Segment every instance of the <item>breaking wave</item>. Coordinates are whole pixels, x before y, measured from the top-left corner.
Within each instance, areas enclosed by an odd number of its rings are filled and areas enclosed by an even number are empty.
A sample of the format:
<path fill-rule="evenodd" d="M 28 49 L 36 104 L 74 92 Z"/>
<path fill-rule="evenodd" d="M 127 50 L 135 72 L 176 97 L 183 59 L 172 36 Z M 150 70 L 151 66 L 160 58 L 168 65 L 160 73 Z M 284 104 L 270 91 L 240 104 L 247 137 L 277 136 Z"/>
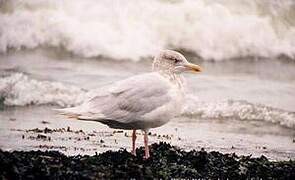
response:
<path fill-rule="evenodd" d="M 242 100 L 230 100 L 214 102 L 202 102 L 195 100 L 188 102 L 186 106 L 183 110 L 182 115 L 188 117 L 192 118 L 211 119 L 226 119 L 245 120 L 243 121 L 252 120 L 260 120 L 279 124 L 283 126 L 295 129 L 295 112 L 290 112 L 275 108 L 263 105 L 264 104 L 256 104 L 252 103 Z"/>
<path fill-rule="evenodd" d="M 0 97 L 5 105 L 10 106 L 15 106 L 36 105 L 49 104 L 63 106 L 72 106 L 81 103 L 85 96 L 85 90 L 81 89 L 77 87 L 56 82 L 45 81 L 41 81 L 29 78 L 28 76 L 21 73 L 16 73 L 9 76 L 0 79 Z"/>
<path fill-rule="evenodd" d="M 92 97 L 94 92 L 98 90 L 88 91 L 71 85 L 55 82 L 35 80 L 21 73 L 15 73 L 8 76 L 0 78 L 0 98 L 6 106 L 16 106 L 37 105 L 48 104 L 66 107 L 77 105 L 81 103 L 86 99 Z M 226 119 L 249 120 L 261 120 L 279 124 L 283 126 L 295 129 L 295 113 L 274 108 L 259 104 L 255 104 L 244 101 L 237 101 L 233 100 L 214 102 L 200 102 L 197 97 L 191 96 L 187 101 L 184 109 L 182 115 L 186 117 L 208 119 Z"/>
<path fill-rule="evenodd" d="M 138 60 L 143 57 L 154 55 L 155 51 L 164 48 L 184 49 L 195 53 L 206 60 L 210 59 L 219 60 L 248 56 L 274 58 L 283 55 L 294 60 L 295 54 L 295 2 L 291 0 L 280 1 L 276 0 L 265 0 L 257 1 L 237 0 L 233 1 L 223 0 L 214 1 L 210 0 L 156 0 L 130 1 L 90 0 L 86 1 L 80 0 L 49 1 L 45 0 L 11 0 L 9 1 L 0 1 L 0 52 L 6 53 L 11 49 L 18 50 L 22 48 L 29 49 L 40 47 L 49 47 L 62 48 L 74 54 L 85 57 L 105 56 L 115 59 L 125 59 Z"/>

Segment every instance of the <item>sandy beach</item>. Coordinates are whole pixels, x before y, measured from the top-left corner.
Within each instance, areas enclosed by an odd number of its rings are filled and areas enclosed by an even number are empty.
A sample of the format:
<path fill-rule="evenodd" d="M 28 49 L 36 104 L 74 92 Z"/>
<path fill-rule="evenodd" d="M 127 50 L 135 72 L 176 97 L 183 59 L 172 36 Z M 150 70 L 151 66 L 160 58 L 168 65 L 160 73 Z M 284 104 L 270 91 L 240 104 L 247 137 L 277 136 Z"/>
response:
<path fill-rule="evenodd" d="M 111 129 L 104 125 L 94 122 L 87 122 L 65 119 L 61 116 L 56 114 L 52 111 L 53 106 L 44 106 L 36 107 L 32 107 L 16 107 L 6 108 L 1 113 L 2 124 L 1 129 L 1 137 L 0 141 L 2 150 L 56 150 L 69 155 L 92 155 L 110 150 L 118 150 L 122 148 L 131 149 L 131 131 Z M 185 150 L 199 150 L 202 148 L 209 151 L 218 151 L 226 153 L 236 153 L 240 155 L 252 155 L 256 157 L 263 155 L 273 160 L 285 160 L 294 159 L 295 155 L 294 148 L 294 131 L 268 122 L 259 121 L 247 122 L 241 122 L 237 120 L 226 120 L 214 119 L 206 120 L 183 118 L 176 118 L 165 126 L 151 130 L 150 135 L 150 139 L 151 143 L 166 142 Z M 143 146 L 143 136 L 139 130 L 137 146 Z"/>

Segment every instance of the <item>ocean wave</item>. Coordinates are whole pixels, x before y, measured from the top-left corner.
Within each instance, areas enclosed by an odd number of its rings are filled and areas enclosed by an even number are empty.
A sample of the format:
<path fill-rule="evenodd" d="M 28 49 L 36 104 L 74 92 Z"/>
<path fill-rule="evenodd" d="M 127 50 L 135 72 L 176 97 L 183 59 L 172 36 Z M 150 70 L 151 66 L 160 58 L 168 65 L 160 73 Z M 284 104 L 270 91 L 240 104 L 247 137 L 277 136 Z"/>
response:
<path fill-rule="evenodd" d="M 182 113 L 183 116 L 191 118 L 212 119 L 230 119 L 246 121 L 250 120 L 265 121 L 279 124 L 285 127 L 295 129 L 295 112 L 290 112 L 280 109 L 267 106 L 260 104 L 251 103 L 244 100 L 230 100 L 214 102 L 203 102 L 199 101 L 196 97 L 192 97 L 187 103 Z"/>
<path fill-rule="evenodd" d="M 56 82 L 45 81 L 41 81 L 30 78 L 26 75 L 22 73 L 15 73 L 11 75 L 6 77 L 0 78 L 0 97 L 3 101 L 4 105 L 11 106 L 17 106 L 36 105 L 49 104 L 62 106 L 66 107 L 76 105 L 82 103 L 85 97 L 86 91 L 82 89 L 77 87 Z"/>
<path fill-rule="evenodd" d="M 128 1 L 90 0 L 86 1 L 80 0 L 49 1 L 43 0 L 12 0 L 10 1 L 0 1 L 0 52 L 5 53 L 10 49 L 35 48 L 40 46 L 61 47 L 74 54 L 85 57 L 105 56 L 115 59 L 124 59 L 139 60 L 140 58 L 154 55 L 159 49 L 166 48 L 184 49 L 195 53 L 206 60 L 222 60 L 232 58 L 249 56 L 273 58 L 283 55 L 295 59 L 295 4 L 293 0 L 280 1 L 272 0 L 251 1 L 241 0 L 232 1 L 220 0 L 216 1 L 206 0 L 190 0 L 168 1 L 158 0 Z"/>
<path fill-rule="evenodd" d="M 57 105 L 64 107 L 74 106 L 80 104 L 87 99 L 93 97 L 95 93 L 101 89 L 96 89 L 89 91 L 72 85 L 56 82 L 44 81 L 33 79 L 22 73 L 15 73 L 8 76 L 0 78 L 0 98 L 6 106 L 15 106 L 38 105 L 46 104 Z M 295 129 L 295 113 L 286 111 L 279 109 L 270 107 L 260 104 L 255 104 L 245 101 L 232 100 L 215 102 L 203 102 L 198 100 L 197 96 L 189 95 L 186 101 L 182 114 L 182 116 L 193 118 L 212 119 L 220 119 L 251 120 L 261 120 L 279 124 L 283 126 Z"/>

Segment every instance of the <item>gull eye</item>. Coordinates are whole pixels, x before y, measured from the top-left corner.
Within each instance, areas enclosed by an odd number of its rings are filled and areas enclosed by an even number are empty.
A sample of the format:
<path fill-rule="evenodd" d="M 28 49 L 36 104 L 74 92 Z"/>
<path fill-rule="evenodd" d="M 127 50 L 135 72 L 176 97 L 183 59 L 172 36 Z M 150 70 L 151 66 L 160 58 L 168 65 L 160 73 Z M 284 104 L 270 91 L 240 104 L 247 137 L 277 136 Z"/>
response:
<path fill-rule="evenodd" d="M 178 63 L 182 61 L 180 60 L 175 58 L 173 59 L 175 63 Z"/>

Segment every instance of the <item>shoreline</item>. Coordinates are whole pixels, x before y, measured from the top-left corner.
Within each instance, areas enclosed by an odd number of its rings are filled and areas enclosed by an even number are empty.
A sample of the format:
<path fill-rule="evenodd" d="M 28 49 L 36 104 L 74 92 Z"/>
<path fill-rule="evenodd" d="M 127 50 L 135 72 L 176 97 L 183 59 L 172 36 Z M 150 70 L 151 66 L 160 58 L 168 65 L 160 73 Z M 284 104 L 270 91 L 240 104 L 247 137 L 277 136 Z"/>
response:
<path fill-rule="evenodd" d="M 222 179 L 248 179 L 252 178 L 265 179 L 271 178 L 280 179 L 295 179 L 295 161 L 271 161 L 264 156 L 256 158 L 249 156 L 238 156 L 234 153 L 224 154 L 217 151 L 206 152 L 203 148 L 199 151 L 194 150 L 188 151 L 181 150 L 177 147 L 164 142 L 150 144 L 151 159 L 143 160 L 142 158 L 144 149 L 142 147 L 136 149 L 137 154 L 136 158 L 124 149 L 116 151 L 109 151 L 91 156 L 87 155 L 67 156 L 57 151 L 17 151 L 9 152 L 0 150 L 0 177 L 3 179 L 20 179 L 24 178 L 51 179 L 74 179 L 129 178 L 143 179 L 144 178 L 160 178 L 164 179 L 171 178 L 206 178 L 213 179 L 217 178 Z"/>
<path fill-rule="evenodd" d="M 131 141 L 131 131 L 123 131 L 112 129 L 100 123 L 68 120 L 51 112 L 52 106 L 33 106 L 31 107 L 25 107 L 7 108 L 3 111 L 0 111 L 0 117 L 2 121 L 2 125 L 0 129 L 0 148 L 7 151 L 22 150 L 28 151 L 33 150 L 56 150 L 68 155 L 75 155 L 79 154 L 86 155 L 93 155 L 97 152 L 104 152 L 109 150 L 116 151 L 122 148 L 130 149 Z M 238 155 L 248 155 L 252 154 L 252 157 L 258 157 L 264 155 L 271 160 L 286 160 L 295 158 L 294 145 L 294 131 L 280 126 L 276 124 L 262 121 L 248 121 L 213 119 L 205 119 L 185 118 L 181 117 L 172 120 L 164 126 L 151 130 L 149 136 L 150 144 L 157 143 L 164 141 L 172 145 L 180 147 L 187 151 L 195 149 L 196 150 L 203 148 L 207 151 L 217 151 L 223 153 L 235 153 Z M 138 139 L 136 143 L 137 148 L 143 144 L 142 133 L 138 131 Z"/>

